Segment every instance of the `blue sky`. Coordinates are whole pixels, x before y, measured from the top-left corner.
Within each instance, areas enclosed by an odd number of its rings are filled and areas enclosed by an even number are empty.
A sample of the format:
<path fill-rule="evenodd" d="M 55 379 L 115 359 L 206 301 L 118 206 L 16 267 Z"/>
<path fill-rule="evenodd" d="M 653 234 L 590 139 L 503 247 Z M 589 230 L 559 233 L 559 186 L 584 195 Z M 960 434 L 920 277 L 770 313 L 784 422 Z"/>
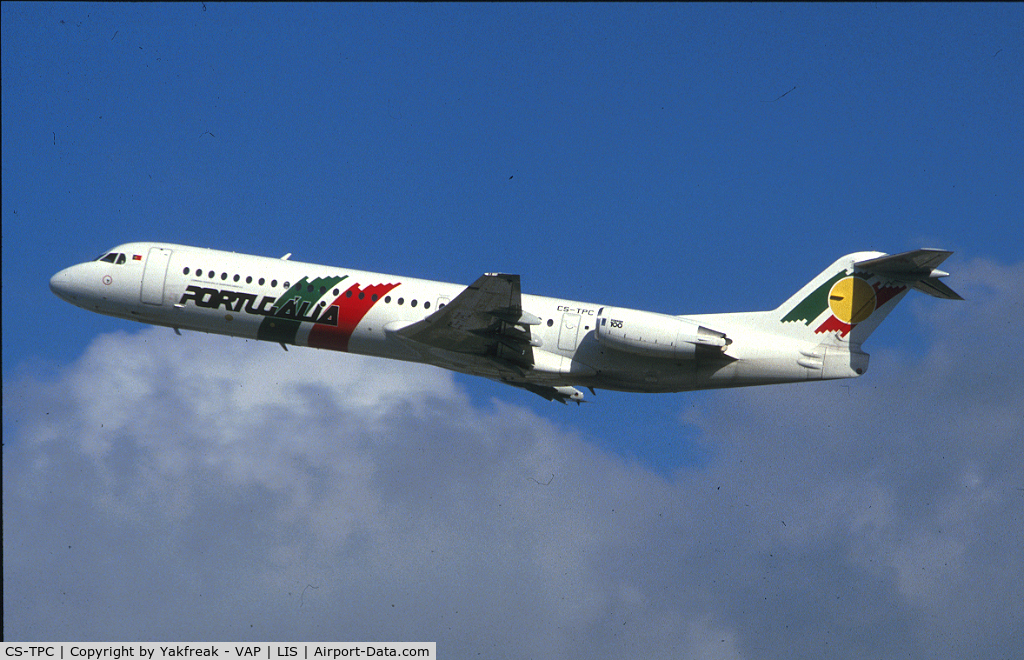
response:
<path fill-rule="evenodd" d="M 128 240 L 163 240 L 386 272 L 468 284 L 482 272 L 518 272 L 530 292 L 678 314 L 773 308 L 840 254 L 869 249 L 893 252 L 930 245 L 958 251 L 956 259 L 982 254 L 1005 262 L 1019 257 L 1022 108 L 1020 5 L 964 6 L 440 5 L 139 5 L 15 4 L 4 8 L 3 183 L 4 319 L 31 308 L 35 324 L 5 323 L 4 368 L 67 362 L 97 335 L 126 325 L 71 309 L 45 290 L 50 274 Z M 604 397 L 599 410 L 572 412 L 574 421 L 621 432 L 703 395 L 680 397 Z M 466 379 L 470 391 L 545 409 L 529 395 Z M 874 342 L 915 342 L 915 333 L 898 314 Z M 37 324 L 74 330 L 40 334 Z M 633 410 L 641 414 L 624 427 L 616 423 Z"/>
<path fill-rule="evenodd" d="M 870 396 L 914 385 L 946 356 L 981 351 L 976 335 L 1016 355 L 1010 328 L 986 304 L 1014 319 L 1022 246 L 1024 159 L 1024 11 L 1021 4 L 635 5 L 210 4 L 2 4 L 3 338 L 6 527 L 9 449 L 33 465 L 46 401 L 59 401 L 87 366 L 100 381 L 124 366 L 92 361 L 97 354 L 139 368 L 154 344 L 169 355 L 208 346 L 288 370 L 290 365 L 261 347 L 203 336 L 184 339 L 71 307 L 48 292 L 50 275 L 124 241 L 161 240 L 315 262 L 468 284 L 485 271 L 519 272 L 526 292 L 678 314 L 773 308 L 843 253 L 864 250 L 895 252 L 928 246 L 951 249 L 949 284 L 970 299 L 951 312 L 946 301 L 910 297 L 864 346 L 873 356 L 870 374 L 852 383 L 797 386 L 784 393 L 728 392 L 644 396 L 601 392 L 588 405 L 564 407 L 485 380 L 412 369 L 421 388 L 404 391 L 411 402 L 429 391 L 465 416 L 485 448 L 498 441 L 479 428 L 543 429 L 561 438 L 581 462 L 627 488 L 698 488 L 692 480 L 725 471 L 743 438 L 774 435 L 754 425 L 729 433 L 731 412 L 765 407 L 754 418 L 797 424 L 791 438 L 805 437 L 793 400 L 839 401 L 840 413 L 931 429 L 925 398 L 915 410 Z M 652 622 L 679 623 L 693 649 L 724 630 L 737 657 L 760 657 L 749 640 L 761 623 L 739 620 L 727 592 L 703 609 L 658 609 L 658 599 L 633 582 L 620 603 L 646 603 Z M 359 387 L 356 373 L 385 388 L 363 362 L 329 352 L 295 358 L 295 371 L 315 383 L 337 380 Z M 988 463 L 975 457 L 928 474 L 962 481 Z M 445 437 L 446 423 L 412 417 L 409 446 L 419 437 Z M 102 637 L 103 631 L 84 623 L 35 629 L 18 626 L 46 639 L 68 631 Z M 943 376 L 987 392 L 992 372 L 970 372 Z M 909 505 L 898 495 L 915 485 L 883 483 L 890 510 Z M 891 598 L 920 608 L 919 593 L 903 584 Z M 379 373 L 405 379 L 407 366 L 379 363 Z M 75 437 L 83 416 L 71 410 L 63 431 Z M 737 551 L 737 570 L 768 545 Z M 924 541 L 885 556 L 904 558 L 929 545 Z M 42 501 L 25 485 L 25 515 Z M 1013 419 L 1012 401 L 992 411 L 993 418 Z M 992 440 L 1012 465 L 1021 455 Z M 1008 422 L 993 438 L 1011 437 L 1019 429 Z M 501 474 L 499 462 L 479 466 L 482 474 Z M 781 543 L 794 554 L 807 549 L 788 538 Z M 853 397 L 861 409 L 843 410 L 843 397 Z M 581 631 L 597 623 L 575 612 Z M 595 522 L 592 539 L 614 529 Z M 887 472 L 868 460 L 864 475 Z M 1000 514 L 1022 512 L 1011 498 Z M 327 555 L 335 547 L 310 531 Z M 937 323 L 967 324 L 944 333 Z M 195 559 L 182 550 L 168 561 Z M 133 466 L 130 451 L 116 465 Z"/>

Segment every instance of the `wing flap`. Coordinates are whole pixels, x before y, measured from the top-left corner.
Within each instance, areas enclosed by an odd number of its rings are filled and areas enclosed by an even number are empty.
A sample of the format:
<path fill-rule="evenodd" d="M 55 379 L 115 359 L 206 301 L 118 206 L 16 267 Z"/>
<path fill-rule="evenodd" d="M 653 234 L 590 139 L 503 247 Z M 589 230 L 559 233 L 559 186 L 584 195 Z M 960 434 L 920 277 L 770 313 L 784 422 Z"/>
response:
<path fill-rule="evenodd" d="M 540 396 L 550 401 L 557 401 L 563 404 L 567 404 L 570 400 L 578 404 L 586 402 L 583 393 L 571 386 L 565 386 L 557 387 L 527 383 L 522 383 L 505 381 L 507 384 L 527 390 Z"/>

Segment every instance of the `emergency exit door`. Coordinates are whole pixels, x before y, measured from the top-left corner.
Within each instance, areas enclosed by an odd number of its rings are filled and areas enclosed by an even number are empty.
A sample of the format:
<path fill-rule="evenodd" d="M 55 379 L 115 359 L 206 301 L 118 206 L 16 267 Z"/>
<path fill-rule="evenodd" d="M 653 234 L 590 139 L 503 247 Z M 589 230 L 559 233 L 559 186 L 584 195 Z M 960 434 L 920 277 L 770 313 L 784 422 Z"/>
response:
<path fill-rule="evenodd" d="M 577 345 L 577 341 L 581 319 L 581 315 L 573 313 L 564 313 L 562 319 L 558 342 L 558 348 L 562 350 L 575 350 Z"/>

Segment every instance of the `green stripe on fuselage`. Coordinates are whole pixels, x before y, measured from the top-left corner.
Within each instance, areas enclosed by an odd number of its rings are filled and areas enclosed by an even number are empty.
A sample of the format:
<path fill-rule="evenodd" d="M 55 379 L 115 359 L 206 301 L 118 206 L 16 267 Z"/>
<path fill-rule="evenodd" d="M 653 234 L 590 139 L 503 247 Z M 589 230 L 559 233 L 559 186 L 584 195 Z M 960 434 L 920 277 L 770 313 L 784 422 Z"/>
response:
<path fill-rule="evenodd" d="M 259 327 L 257 339 L 282 343 L 294 343 L 301 323 L 320 313 L 323 308 L 316 305 L 317 301 L 322 297 L 329 294 L 331 289 L 348 276 L 342 277 L 326 277 L 310 280 L 304 277 L 287 290 L 275 303 L 271 314 L 266 316 Z M 321 293 L 321 287 L 326 290 Z"/>

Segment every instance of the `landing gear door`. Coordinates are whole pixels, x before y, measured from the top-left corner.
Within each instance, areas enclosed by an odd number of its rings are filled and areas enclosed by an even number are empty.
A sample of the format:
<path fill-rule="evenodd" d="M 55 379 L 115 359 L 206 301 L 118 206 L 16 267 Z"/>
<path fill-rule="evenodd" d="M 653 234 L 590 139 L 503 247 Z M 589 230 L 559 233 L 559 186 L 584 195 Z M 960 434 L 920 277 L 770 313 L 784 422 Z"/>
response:
<path fill-rule="evenodd" d="M 164 296 L 164 291 L 167 269 L 172 250 L 163 248 L 150 248 L 144 269 L 140 295 L 142 304 L 162 305 Z"/>

